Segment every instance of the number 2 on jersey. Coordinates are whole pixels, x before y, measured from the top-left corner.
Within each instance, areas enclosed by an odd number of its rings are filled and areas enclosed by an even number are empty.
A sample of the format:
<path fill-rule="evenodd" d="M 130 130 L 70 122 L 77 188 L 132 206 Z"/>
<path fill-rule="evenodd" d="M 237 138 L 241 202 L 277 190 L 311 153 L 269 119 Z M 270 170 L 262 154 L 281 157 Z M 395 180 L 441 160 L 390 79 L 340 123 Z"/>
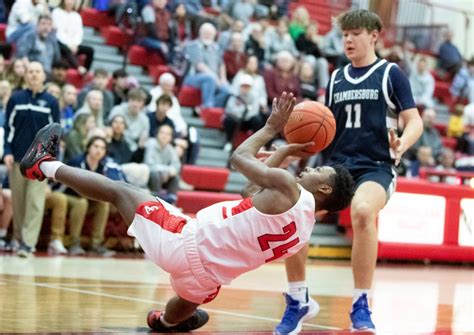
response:
<path fill-rule="evenodd" d="M 265 234 L 258 237 L 258 241 L 260 245 L 262 251 L 270 250 L 270 242 L 276 242 L 285 241 L 295 234 L 297 229 L 295 222 L 291 222 L 291 223 L 283 227 L 283 234 Z M 270 262 L 279 258 L 286 254 L 290 248 L 296 245 L 299 241 L 299 237 L 298 237 L 288 242 L 283 244 L 282 244 L 272 249 L 273 253 L 273 257 L 265 260 L 266 263 Z"/>
<path fill-rule="evenodd" d="M 345 106 L 345 111 L 346 111 L 348 115 L 347 114 L 346 128 L 360 128 L 361 126 L 361 105 L 362 104 L 359 103 L 352 105 L 349 104 Z M 353 123 L 352 111 L 356 112 L 355 113 L 355 119 Z"/>

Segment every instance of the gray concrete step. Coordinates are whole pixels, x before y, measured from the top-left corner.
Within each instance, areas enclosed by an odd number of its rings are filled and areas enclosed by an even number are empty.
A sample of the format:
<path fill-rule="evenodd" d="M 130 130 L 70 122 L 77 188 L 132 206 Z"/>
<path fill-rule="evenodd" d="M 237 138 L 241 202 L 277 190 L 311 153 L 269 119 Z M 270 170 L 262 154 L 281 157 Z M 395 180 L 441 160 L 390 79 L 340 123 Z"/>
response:
<path fill-rule="evenodd" d="M 245 177 L 240 173 L 235 171 L 231 171 L 229 175 L 229 182 L 244 184 L 247 182 L 247 178 Z"/>
<path fill-rule="evenodd" d="M 243 188 L 243 185 L 239 183 L 230 183 L 228 182 L 225 187 L 224 190 L 225 192 L 232 193 L 240 193 Z"/>
<path fill-rule="evenodd" d="M 89 45 L 94 49 L 95 54 L 108 54 L 115 55 L 119 54 L 119 50 L 115 47 L 110 46 L 106 45 L 92 44 L 93 45 Z"/>
<path fill-rule="evenodd" d="M 83 31 L 84 29 L 84 36 L 88 36 L 93 35 L 96 33 L 95 29 L 92 27 L 90 27 L 84 26 Z"/>
<path fill-rule="evenodd" d="M 95 59 L 92 65 L 92 69 L 103 68 L 110 72 L 117 70 L 122 68 L 122 64 L 106 62 L 99 60 Z M 131 75 L 140 75 L 143 73 L 143 69 L 140 67 L 132 65 L 127 65 L 126 67 L 126 71 Z"/>
<path fill-rule="evenodd" d="M 200 149 L 198 158 L 200 158 L 219 161 L 223 161 L 227 162 L 229 158 L 229 153 L 225 152 L 224 153 L 221 149 L 215 148 L 205 147 L 201 147 Z"/>
<path fill-rule="evenodd" d="M 91 46 L 95 44 L 99 45 L 103 45 L 105 44 L 105 40 L 102 36 L 98 35 L 84 35 L 83 42 L 85 44 Z"/>
<path fill-rule="evenodd" d="M 200 137 L 200 142 L 202 147 L 210 147 L 222 149 L 225 143 L 225 140 L 223 139 L 219 140 L 219 139 L 204 137 Z"/>
<path fill-rule="evenodd" d="M 124 61 L 124 56 L 120 54 L 114 54 L 100 53 L 96 53 L 98 54 L 94 54 L 94 60 L 101 62 L 113 63 L 117 64 L 122 65 Z"/>
<path fill-rule="evenodd" d="M 218 141 L 225 141 L 225 134 L 221 131 L 217 129 L 207 128 L 196 128 L 201 138 L 205 138 L 214 139 Z"/>
<path fill-rule="evenodd" d="M 198 158 L 196 162 L 196 165 L 201 166 L 219 167 L 223 168 L 227 167 L 227 162 L 217 161 L 205 159 L 202 159 Z"/>

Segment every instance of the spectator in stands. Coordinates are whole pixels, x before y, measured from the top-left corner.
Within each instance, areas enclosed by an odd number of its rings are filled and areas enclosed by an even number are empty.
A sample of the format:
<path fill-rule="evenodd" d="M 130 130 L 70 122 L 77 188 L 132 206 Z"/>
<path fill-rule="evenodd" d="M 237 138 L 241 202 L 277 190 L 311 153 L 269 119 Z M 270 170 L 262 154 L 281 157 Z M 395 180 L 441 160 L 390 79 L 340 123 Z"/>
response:
<path fill-rule="evenodd" d="M 461 138 L 458 139 L 458 143 L 457 150 L 464 154 L 471 156 L 474 156 L 474 103 L 464 106 L 463 119 L 464 133 Z M 460 163 L 459 159 L 456 163 Z M 469 165 L 474 165 L 473 163 Z"/>
<path fill-rule="evenodd" d="M 298 6 L 292 13 L 292 18 L 289 27 L 289 33 L 293 40 L 296 42 L 300 36 L 305 34 L 310 23 L 310 16 L 308 10 L 303 6 Z"/>
<path fill-rule="evenodd" d="M 0 186 L 0 212 L 1 210 L 0 219 L 0 251 L 11 251 L 11 244 L 7 240 L 7 236 L 8 228 L 11 222 L 13 215 L 13 210 L 11 198 L 11 189 Z"/>
<path fill-rule="evenodd" d="M 81 74 L 85 74 L 90 68 L 93 60 L 94 50 L 92 47 L 82 44 L 84 35 L 82 19 L 80 15 L 75 10 L 75 0 L 61 0 L 59 6 L 53 10 L 52 14 L 53 24 L 56 31 L 57 41 L 58 39 L 61 54 L 67 62 L 70 67 L 77 69 Z M 84 66 L 80 65 L 77 58 L 80 55 L 85 55 Z"/>
<path fill-rule="evenodd" d="M 27 69 L 26 62 L 24 59 L 14 59 L 11 63 L 9 69 L 7 73 L 7 79 L 10 83 L 12 87 L 13 90 L 20 89 L 25 89 L 27 85 L 26 84 L 24 77 L 25 79 L 26 69 Z"/>
<path fill-rule="evenodd" d="M 6 80 L 1 80 L 0 83 L 0 127 L 4 127 L 6 119 L 6 110 L 8 101 L 11 95 L 12 91 L 10 83 Z"/>
<path fill-rule="evenodd" d="M 460 104 L 456 104 L 458 105 L 455 105 L 454 110 L 452 114 L 449 119 L 447 130 L 447 137 L 461 138 L 465 131 L 464 127 L 463 118 L 463 114 L 464 106 Z"/>
<path fill-rule="evenodd" d="M 256 99 L 259 103 L 259 107 L 261 112 L 266 113 L 267 109 L 267 93 L 264 78 L 258 73 L 259 65 L 258 60 L 256 56 L 249 56 L 244 68 L 239 71 L 234 78 L 232 82 L 232 92 L 235 96 L 239 94 L 242 80 L 246 75 L 250 75 L 253 79 L 252 86 L 252 93 Z"/>
<path fill-rule="evenodd" d="M 45 200 L 45 190 L 44 183 L 26 179 L 20 174 L 19 162 L 26 152 L 37 132 L 43 127 L 52 121 L 59 122 L 60 118 L 57 100 L 52 96 L 44 91 L 44 83 L 46 76 L 41 64 L 37 62 L 31 62 L 28 66 L 26 77 L 29 89 L 15 91 L 8 101 L 6 114 L 7 120 L 4 139 L 4 162 L 9 171 L 9 178 L 12 194 L 14 231 L 18 234 L 15 238 L 21 243 L 18 255 L 25 258 L 32 253 L 37 242 L 41 226 Z"/>
<path fill-rule="evenodd" d="M 244 42 L 243 37 L 241 33 L 233 33 L 231 36 L 229 47 L 224 53 L 223 58 L 226 70 L 227 80 L 231 81 L 240 69 L 242 69 L 245 65 L 247 60 L 247 56 L 244 52 Z"/>
<path fill-rule="evenodd" d="M 347 62 L 347 59 L 344 54 L 344 49 L 342 37 L 342 32 L 341 28 L 337 25 L 333 25 L 332 29 L 324 36 L 323 49 L 322 51 L 327 60 L 334 65 L 335 68 L 339 68 Z"/>
<path fill-rule="evenodd" d="M 5 63 L 5 59 L 3 55 L 0 55 L 0 80 L 8 79 L 7 78 L 7 68 Z"/>
<path fill-rule="evenodd" d="M 73 85 L 67 84 L 62 87 L 61 94 L 59 101 L 60 110 L 61 114 L 61 123 L 63 134 L 67 134 L 72 130 L 74 122 L 74 115 L 77 105 L 77 89 Z"/>
<path fill-rule="evenodd" d="M 67 76 L 67 71 L 69 67 L 67 63 L 63 60 L 59 59 L 52 64 L 52 68 L 50 77 L 48 81 L 57 84 L 61 89 L 67 82 L 66 83 Z"/>
<path fill-rule="evenodd" d="M 73 128 L 66 136 L 66 142 L 64 159 L 65 163 L 69 163 L 73 159 L 78 156 L 84 153 L 86 146 L 89 133 L 96 127 L 95 117 L 90 114 L 84 113 L 76 116 L 73 124 Z"/>
<path fill-rule="evenodd" d="M 423 133 L 418 141 L 413 145 L 412 149 L 417 152 L 419 147 L 426 146 L 430 147 L 432 156 L 433 156 L 437 162 L 442 152 L 442 145 L 441 136 L 439 132 L 434 125 L 436 117 L 436 111 L 433 109 L 425 109 L 423 113 L 422 117 L 424 129 Z"/>
<path fill-rule="evenodd" d="M 264 78 L 268 95 L 268 105 L 271 105 L 274 98 L 278 98 L 283 91 L 292 92 L 297 98 L 301 98 L 301 93 L 298 78 L 294 74 L 294 69 L 296 61 L 293 55 L 287 51 L 280 51 L 277 56 L 275 68 L 268 70 L 264 73 Z"/>
<path fill-rule="evenodd" d="M 301 62 L 299 67 L 298 76 L 301 93 L 303 99 L 314 100 L 318 100 L 318 84 L 315 73 L 314 69 L 315 67 L 313 62 L 314 58 L 310 58 Z"/>
<path fill-rule="evenodd" d="M 245 26 L 243 22 L 238 20 L 235 20 L 230 28 L 230 29 L 223 31 L 219 32 L 219 36 L 217 42 L 222 52 L 226 51 L 229 48 L 233 34 L 236 33 L 242 34 L 244 30 Z"/>
<path fill-rule="evenodd" d="M 70 254 L 75 255 L 80 255 L 86 253 L 81 246 L 80 240 L 82 228 L 84 223 L 86 214 L 93 214 L 92 222 L 91 245 L 90 251 L 104 257 L 112 256 L 116 253 L 108 249 L 103 245 L 105 229 L 108 221 L 110 207 L 109 203 L 94 201 L 83 198 L 70 188 L 65 189 L 68 200 L 68 205 L 72 214 L 75 210 L 81 214 L 75 215 L 73 223 L 70 227 L 71 244 L 69 250 Z M 92 137 L 88 142 L 86 146 L 86 152 L 69 163 L 70 166 L 80 168 L 101 174 L 115 180 L 122 180 L 121 171 L 116 163 L 106 156 L 107 150 L 107 144 L 105 139 L 101 137 Z"/>
<path fill-rule="evenodd" d="M 75 117 L 76 117 L 82 114 L 89 114 L 94 116 L 96 125 L 101 128 L 105 125 L 106 121 L 104 117 L 103 108 L 103 95 L 101 91 L 97 90 L 92 90 L 87 93 L 84 105 L 76 112 Z"/>
<path fill-rule="evenodd" d="M 251 32 L 245 44 L 245 53 L 249 56 L 253 56 L 257 57 L 259 64 L 263 66 L 265 59 L 265 52 L 266 46 L 264 34 L 262 25 L 259 23 L 254 23 L 251 29 Z"/>
<path fill-rule="evenodd" d="M 94 72 L 94 76 L 92 82 L 82 89 L 78 97 L 78 106 L 81 107 L 85 100 L 87 93 L 92 90 L 98 90 L 102 92 L 103 96 L 103 108 L 104 118 L 108 119 L 110 112 L 114 105 L 114 96 L 111 91 L 107 89 L 107 87 L 109 80 L 109 73 L 104 69 L 95 69 Z"/>
<path fill-rule="evenodd" d="M 67 249 L 64 247 L 63 240 L 65 230 L 67 215 L 68 203 L 66 195 L 64 193 L 57 191 L 53 191 L 48 184 L 45 184 L 46 190 L 45 211 L 50 211 L 51 222 L 51 232 L 50 241 L 48 245 L 48 254 L 55 255 L 60 255 L 67 254 Z"/>
<path fill-rule="evenodd" d="M 170 96 L 166 94 L 162 94 L 156 101 L 155 112 L 147 113 L 150 125 L 150 137 L 156 137 L 158 130 L 161 126 L 161 125 L 166 124 L 170 126 L 173 130 L 173 140 L 176 135 L 175 126 L 174 122 L 166 115 L 171 109 L 173 102 Z"/>
<path fill-rule="evenodd" d="M 454 98 L 458 100 L 461 98 L 467 98 L 468 104 L 474 103 L 474 56 L 467 63 L 467 67 L 465 66 L 461 68 L 454 78 L 451 86 L 450 91 Z"/>
<path fill-rule="evenodd" d="M 45 88 L 46 92 L 50 94 L 59 101 L 59 100 L 61 93 L 61 89 L 58 84 L 51 82 L 49 82 L 45 84 Z"/>
<path fill-rule="evenodd" d="M 148 139 L 145 150 L 145 163 L 150 167 L 150 174 L 149 189 L 155 194 L 160 194 L 160 198 L 164 198 L 168 202 L 173 203 L 177 200 L 176 196 L 179 186 L 179 172 L 181 168 L 181 164 L 177 152 L 171 144 L 173 136 L 173 129 L 168 125 L 164 123 L 159 129 L 156 137 Z M 164 194 L 161 192 L 164 188 L 168 192 Z"/>
<path fill-rule="evenodd" d="M 43 0 L 17 0 L 12 7 L 8 17 L 8 23 L 6 31 L 6 35 L 7 43 L 11 43 L 14 44 L 18 42 L 21 37 L 31 32 L 33 32 L 40 16 L 48 13 L 48 9 L 47 2 Z"/>
<path fill-rule="evenodd" d="M 123 103 L 113 108 L 110 115 L 109 120 L 113 119 L 114 116 L 118 114 L 123 115 L 128 126 L 125 132 L 125 137 L 132 151 L 136 151 L 138 147 L 142 147 L 148 138 L 150 130 L 150 123 L 145 111 L 145 104 L 147 97 L 145 92 L 141 89 L 137 88 L 138 89 L 133 89 L 128 92 L 128 102 Z"/>
<path fill-rule="evenodd" d="M 287 18 L 282 18 L 278 20 L 278 25 L 276 29 L 268 31 L 266 43 L 265 59 L 267 63 L 272 64 L 276 62 L 277 55 L 282 51 L 286 51 L 292 54 L 293 57 L 297 57 L 299 53 L 295 46 L 295 44 L 293 40 L 288 32 L 288 23 Z"/>
<path fill-rule="evenodd" d="M 174 41 L 176 38 L 176 31 L 172 29 L 171 20 L 171 13 L 166 9 L 167 0 L 152 0 L 149 4 L 144 7 L 141 13 L 146 29 L 146 36 L 139 41 L 139 44 L 149 49 L 159 53 L 168 61 L 172 58 L 173 54 L 172 53 L 174 46 Z"/>
<path fill-rule="evenodd" d="M 183 84 L 195 87 L 201 89 L 203 104 L 204 107 L 223 107 L 229 94 L 229 89 L 226 74 L 225 66 L 222 59 L 222 52 L 215 40 L 217 32 L 215 27 L 209 23 L 204 23 L 199 30 L 199 38 L 188 44 L 186 48 L 186 53 L 188 58 L 191 63 L 191 67 L 188 74 L 185 78 Z"/>
<path fill-rule="evenodd" d="M 241 131 L 251 130 L 254 132 L 262 128 L 265 123 L 266 119 L 260 110 L 259 101 L 252 92 L 253 78 L 248 74 L 242 74 L 240 81 L 240 87 L 237 95 L 232 95 L 227 101 L 225 109 L 225 116 L 223 124 L 227 142 L 224 147 L 224 151 L 230 152 L 232 149 L 232 143 L 236 129 Z"/>
<path fill-rule="evenodd" d="M 445 40 L 440 46 L 438 54 L 439 62 L 439 67 L 449 73 L 452 78 L 459 70 L 462 66 L 463 60 L 462 56 L 458 49 L 452 42 L 453 34 L 451 30 L 447 30 L 445 36 Z"/>
<path fill-rule="evenodd" d="M 36 29 L 23 35 L 17 44 L 16 57 L 19 58 L 24 58 L 30 61 L 36 61 L 42 64 L 45 70 L 48 74 L 51 73 L 53 61 L 54 62 L 60 59 L 60 52 L 57 40 L 54 33 L 53 34 L 52 19 L 50 15 L 40 15 Z"/>
<path fill-rule="evenodd" d="M 440 159 L 440 163 L 435 168 L 436 170 L 453 173 L 457 172 L 455 165 L 455 154 L 453 150 L 449 148 L 443 148 Z M 442 182 L 447 184 L 456 185 L 460 184 L 455 176 L 431 176 L 429 181 L 438 182 Z"/>
<path fill-rule="evenodd" d="M 433 156 L 432 149 L 430 146 L 423 145 L 417 148 L 416 160 L 412 161 L 408 172 L 406 177 L 419 177 L 420 168 L 433 168 L 437 162 Z"/>
<path fill-rule="evenodd" d="M 433 96 L 434 92 L 435 84 L 435 80 L 433 76 L 427 67 L 427 63 L 426 58 L 422 57 L 418 60 L 416 71 L 412 71 L 409 79 L 412 90 L 413 97 L 417 106 L 420 106 L 422 110 L 425 108 L 433 108 L 434 104 Z"/>
<path fill-rule="evenodd" d="M 245 24 L 248 24 L 253 17 L 264 17 L 268 16 L 269 10 L 265 6 L 261 6 L 256 0 L 237 0 L 233 1 L 228 1 L 231 3 L 226 7 L 228 7 L 228 11 L 231 17 L 235 20 L 240 21 Z"/>
<path fill-rule="evenodd" d="M 128 73 L 124 70 L 120 69 L 113 72 L 112 79 L 112 91 L 114 98 L 114 106 L 119 105 L 127 100 L 127 96 L 129 89 Z"/>

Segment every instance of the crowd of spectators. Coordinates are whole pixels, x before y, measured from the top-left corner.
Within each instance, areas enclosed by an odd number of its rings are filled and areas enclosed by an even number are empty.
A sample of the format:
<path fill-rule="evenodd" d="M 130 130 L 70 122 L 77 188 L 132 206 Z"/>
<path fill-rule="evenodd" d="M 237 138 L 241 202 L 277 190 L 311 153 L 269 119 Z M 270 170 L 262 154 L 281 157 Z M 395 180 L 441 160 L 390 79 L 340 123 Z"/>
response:
<path fill-rule="evenodd" d="M 261 128 L 269 114 L 272 100 L 284 91 L 293 92 L 299 101 L 314 100 L 323 101 L 331 70 L 348 63 L 343 51 L 342 32 L 337 26 L 321 37 L 318 31 L 318 22 L 312 20 L 306 8 L 298 7 L 288 14 L 288 0 L 213 0 L 208 3 L 197 0 L 168 0 L 92 1 L 62 0 L 57 2 L 41 0 L 19 0 L 4 9 L 9 13 L 2 18 L 7 22 L 6 39 L 11 48 L 2 48 L 5 57 L 0 56 L 0 128 L 7 170 L 0 170 L 6 176 L 2 193 L 3 206 L 0 224 L 0 249 L 19 249 L 19 255 L 28 255 L 35 250 L 44 212 L 51 212 L 51 235 L 48 251 L 54 254 L 67 253 L 63 240 L 67 226 L 69 233 L 69 254 L 80 255 L 85 253 L 81 231 L 88 215 L 92 215 L 92 232 L 89 250 L 105 257 L 114 253 L 104 246 L 104 233 L 110 212 L 115 211 L 109 205 L 87 200 L 55 183 L 25 181 L 19 174 L 18 163 L 36 131 L 50 121 L 60 122 L 63 129 L 60 158 L 66 163 L 133 184 L 174 203 L 179 189 L 193 189 L 179 178 L 183 164 L 195 164 L 199 151 L 199 138 L 195 129 L 187 124 L 181 113 L 181 107 L 176 95 L 181 84 L 200 89 L 203 103 L 194 110 L 199 115 L 204 108 L 223 108 L 225 113 L 221 123 L 226 136 L 225 151 L 232 151 L 236 131 L 254 132 Z M 474 155 L 474 60 L 464 62 L 449 33 L 440 48 L 438 69 L 452 77 L 451 94 L 460 100 L 467 99 L 468 106 L 458 105 L 449 123 L 447 135 L 457 139 L 456 152 L 443 146 L 442 138 L 436 126 L 436 107 L 434 70 L 427 58 L 416 54 L 410 41 L 379 51 L 379 56 L 397 63 L 409 76 L 415 100 L 423 114 L 425 134 L 403 160 L 405 168 L 400 173 L 417 178 L 421 166 L 451 171 L 461 167 L 456 164 L 459 155 Z M 156 87 L 147 92 L 124 68 L 110 73 L 105 69 L 91 70 L 94 59 L 94 49 L 84 43 L 84 30 L 81 17 L 77 11 L 79 6 L 91 5 L 114 16 L 117 25 L 135 37 L 134 42 L 161 56 L 173 71 L 162 74 Z M 82 76 L 93 78 L 80 90 L 66 82 L 67 69 L 76 69 Z M 32 128 L 27 117 L 16 111 L 25 104 L 40 121 Z M 7 243 L 6 234 L 13 216 L 13 238 Z M 206 12 L 203 2 L 212 7 L 212 13 Z"/>

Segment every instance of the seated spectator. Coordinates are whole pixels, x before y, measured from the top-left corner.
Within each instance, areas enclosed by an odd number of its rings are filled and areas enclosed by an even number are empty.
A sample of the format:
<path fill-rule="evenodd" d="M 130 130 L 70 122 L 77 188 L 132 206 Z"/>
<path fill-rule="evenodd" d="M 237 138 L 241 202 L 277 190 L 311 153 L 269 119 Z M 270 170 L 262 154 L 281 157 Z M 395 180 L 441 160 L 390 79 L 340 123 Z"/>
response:
<path fill-rule="evenodd" d="M 454 107 L 454 110 L 452 114 L 449 119 L 447 130 L 447 136 L 451 137 L 460 138 L 461 138 L 465 131 L 464 127 L 463 118 L 463 114 L 464 106 L 460 104 L 459 104 Z"/>
<path fill-rule="evenodd" d="M 67 134 L 72 130 L 74 121 L 74 114 L 76 109 L 77 103 L 77 89 L 73 85 L 67 84 L 63 86 L 61 91 L 61 95 L 59 99 L 59 104 L 61 116 L 61 125 L 63 130 L 63 134 Z"/>
<path fill-rule="evenodd" d="M 56 61 L 52 64 L 52 70 L 49 78 L 49 82 L 52 82 L 56 84 L 61 88 L 68 82 L 66 82 L 67 76 L 67 71 L 69 67 L 67 63 L 61 59 Z"/>
<path fill-rule="evenodd" d="M 16 0 L 12 7 L 8 17 L 8 23 L 6 31 L 6 35 L 7 43 L 12 44 L 17 43 L 20 38 L 26 34 L 33 32 L 40 16 L 49 13 L 47 2 L 43 0 Z"/>
<path fill-rule="evenodd" d="M 149 136 L 152 137 L 156 137 L 159 128 L 164 124 L 169 125 L 173 130 L 173 139 L 176 135 L 174 122 L 166 115 L 171 109 L 173 102 L 170 96 L 166 94 L 162 94 L 156 101 L 155 112 L 147 113 L 150 125 L 150 129 Z"/>
<path fill-rule="evenodd" d="M 240 69 L 242 69 L 245 65 L 247 60 L 247 56 L 244 52 L 244 41 L 241 33 L 233 33 L 231 36 L 229 47 L 224 53 L 223 58 L 226 70 L 226 75 L 228 80 L 231 81 Z"/>
<path fill-rule="evenodd" d="M 12 221 L 13 213 L 13 209 L 11 199 L 11 189 L 0 186 L 0 212 L 1 210 L 0 219 L 0 251 L 12 251 L 11 243 L 7 239 L 7 235 L 8 229 Z"/>
<path fill-rule="evenodd" d="M 304 35 L 310 23 L 310 16 L 308 10 L 303 6 L 298 6 L 292 13 L 292 17 L 291 21 L 289 25 L 289 33 L 293 40 L 296 42 L 301 35 Z"/>
<path fill-rule="evenodd" d="M 148 138 L 150 130 L 150 123 L 145 111 L 145 104 L 147 97 L 145 92 L 141 89 L 133 89 L 128 92 L 128 102 L 123 103 L 113 108 L 109 117 L 110 121 L 114 116 L 120 114 L 124 117 L 128 126 L 125 132 L 125 137 L 132 151 L 135 151 L 139 147 L 143 146 Z"/>
<path fill-rule="evenodd" d="M 78 107 L 82 107 L 86 96 L 89 91 L 94 90 L 98 90 L 102 92 L 103 96 L 103 108 L 104 118 L 108 119 L 110 112 L 114 105 L 114 97 L 111 91 L 107 89 L 107 87 L 109 80 L 109 76 L 108 72 L 104 69 L 95 69 L 94 72 L 94 76 L 91 83 L 84 87 L 79 94 L 78 99 Z"/>
<path fill-rule="evenodd" d="M 423 113 L 422 118 L 424 127 L 424 131 L 419 139 L 413 146 L 410 150 L 410 152 L 417 152 L 419 147 L 423 146 L 427 146 L 431 148 L 431 153 L 437 162 L 441 154 L 442 148 L 442 144 L 441 137 L 438 131 L 434 126 L 435 121 L 436 117 L 436 111 L 433 109 L 426 109 Z"/>
<path fill-rule="evenodd" d="M 416 160 L 411 162 L 409 170 L 407 173 L 407 177 L 413 177 L 411 178 L 419 177 L 419 171 L 422 167 L 426 168 L 435 167 L 436 162 L 433 156 L 431 147 L 423 145 L 418 147 L 417 151 Z"/>
<path fill-rule="evenodd" d="M 282 18 L 278 20 L 278 24 L 277 28 L 273 30 L 268 32 L 267 36 L 266 45 L 265 58 L 266 62 L 270 64 L 274 64 L 278 55 L 281 51 L 285 51 L 290 53 L 293 57 L 297 57 L 299 53 L 295 46 L 295 44 L 293 40 L 288 32 L 288 22 L 286 18 Z"/>
<path fill-rule="evenodd" d="M 59 100 L 61 93 L 61 89 L 58 84 L 51 82 L 49 82 L 45 84 L 45 88 L 46 92 L 50 94 L 58 100 Z"/>
<path fill-rule="evenodd" d="M 11 86 L 9 82 L 6 80 L 1 80 L 0 83 L 0 128 L 3 128 L 5 124 L 6 118 L 6 106 L 12 92 Z"/>
<path fill-rule="evenodd" d="M 64 159 L 65 163 L 69 163 L 72 159 L 80 155 L 85 152 L 88 137 L 89 133 L 96 127 L 95 117 L 90 114 L 84 113 L 76 116 L 74 121 L 73 128 L 66 136 L 65 143 L 66 141 Z"/>
<path fill-rule="evenodd" d="M 46 189 L 45 212 L 50 211 L 51 222 L 51 232 L 50 241 L 48 245 L 48 254 L 53 255 L 64 255 L 68 252 L 63 243 L 67 216 L 68 204 L 67 198 L 65 194 L 61 192 L 52 190 L 49 185 L 45 184 Z"/>
<path fill-rule="evenodd" d="M 259 67 L 259 63 L 256 56 L 249 56 L 244 68 L 239 71 L 234 78 L 232 82 L 232 93 L 237 96 L 240 92 L 241 82 L 245 75 L 249 75 L 253 78 L 252 88 L 252 92 L 256 100 L 258 100 L 261 112 L 266 113 L 267 111 L 267 93 L 264 79 L 258 72 Z"/>
<path fill-rule="evenodd" d="M 237 0 L 230 2 L 227 10 L 232 18 L 235 20 L 241 21 L 244 24 L 248 24 L 252 17 L 264 17 L 268 16 L 269 10 L 265 6 L 261 6 L 256 0 Z"/>
<path fill-rule="evenodd" d="M 314 70 L 314 63 L 308 60 L 300 62 L 300 67 L 298 73 L 299 82 L 301 93 L 303 99 L 312 100 L 314 101 L 318 99 L 318 82 L 317 82 Z M 312 58 L 309 59 L 313 60 Z"/>
<path fill-rule="evenodd" d="M 24 59 L 14 59 L 11 63 L 7 72 L 7 79 L 10 83 L 12 87 L 12 90 L 21 89 L 25 89 L 27 86 L 25 81 L 26 67 L 27 69 L 26 63 Z"/>
<path fill-rule="evenodd" d="M 249 57 L 253 56 L 257 57 L 259 64 L 263 66 L 265 59 L 265 54 L 266 44 L 262 25 L 258 23 L 254 23 L 252 27 L 251 32 L 245 44 L 245 52 Z"/>
<path fill-rule="evenodd" d="M 120 69 L 113 72 L 112 79 L 112 92 L 114 99 L 113 106 L 119 105 L 127 100 L 127 95 L 130 88 L 128 74 L 125 70 Z"/>
<path fill-rule="evenodd" d="M 74 220 L 70 227 L 71 244 L 69 250 L 70 255 L 80 255 L 86 253 L 81 246 L 80 240 L 82 228 L 87 214 L 93 214 L 92 221 L 92 225 L 91 244 L 90 251 L 101 256 L 106 257 L 112 256 L 116 253 L 108 249 L 103 245 L 105 229 L 108 221 L 110 208 L 110 204 L 86 199 L 82 197 L 69 187 L 65 191 L 67 196 L 69 209 L 72 217 L 74 214 Z M 101 137 L 92 137 L 87 143 L 85 153 L 71 161 L 68 165 L 98 173 L 115 180 L 122 180 L 123 178 L 118 166 L 111 159 L 106 156 L 107 150 L 107 144 L 105 139 Z"/>
<path fill-rule="evenodd" d="M 225 66 L 222 60 L 222 53 L 217 43 L 214 41 L 217 33 L 216 29 L 211 23 L 204 23 L 199 30 L 199 38 L 191 42 L 186 48 L 186 53 L 188 58 L 191 63 L 191 68 L 184 80 L 183 84 L 195 87 L 201 89 L 203 104 L 204 107 L 223 107 L 229 94 L 229 89 L 226 75 Z"/>
<path fill-rule="evenodd" d="M 234 136 L 236 130 L 251 130 L 254 132 L 262 128 L 265 123 L 266 119 L 260 111 L 259 101 L 252 93 L 253 78 L 250 75 L 246 74 L 240 78 L 240 87 L 238 95 L 232 96 L 227 101 L 225 109 L 225 117 L 223 122 L 224 130 L 226 137 L 226 143 L 223 150 L 228 152 L 232 150 L 232 143 Z"/>
<path fill-rule="evenodd" d="M 427 108 L 432 108 L 434 105 L 433 97 L 435 85 L 435 81 L 433 76 L 427 67 L 427 60 L 423 57 L 418 60 L 417 65 L 416 71 L 412 71 L 409 79 L 412 90 L 413 97 L 417 105 L 422 107 L 422 109 Z"/>
<path fill-rule="evenodd" d="M 341 67 L 343 65 L 348 62 L 346 57 L 345 57 L 342 37 L 342 31 L 338 24 L 333 26 L 333 27 L 324 37 L 322 52 L 325 57 L 329 63 L 333 64 L 335 68 Z"/>
<path fill-rule="evenodd" d="M 17 44 L 16 55 L 17 58 L 25 58 L 31 62 L 36 61 L 42 64 L 46 73 L 50 74 L 52 69 L 52 64 L 56 61 L 60 59 L 60 52 L 57 40 L 53 31 L 51 15 L 41 15 L 38 20 L 38 23 L 36 29 L 23 35 Z"/>
<path fill-rule="evenodd" d="M 293 93 L 297 98 L 301 98 L 301 92 L 298 78 L 294 74 L 294 68 L 296 61 L 292 54 L 287 51 L 281 51 L 277 56 L 275 68 L 268 70 L 264 73 L 264 77 L 268 96 L 268 105 L 271 105 L 274 98 L 278 98 L 284 91 Z"/>
<path fill-rule="evenodd" d="M 224 51 L 228 49 L 230 45 L 232 35 L 235 33 L 243 34 L 243 33 L 245 26 L 243 22 L 238 20 L 237 20 L 232 23 L 230 29 L 223 31 L 219 32 L 219 36 L 217 42 L 219 46 L 221 51 Z"/>
<path fill-rule="evenodd" d="M 172 29 L 171 22 L 171 13 L 166 8 L 167 0 L 152 0 L 149 4 L 144 7 L 141 13 L 146 29 L 146 36 L 139 41 L 139 44 L 153 51 L 160 53 L 167 62 L 172 58 L 172 54 L 176 32 Z"/>
<path fill-rule="evenodd" d="M 457 100 L 464 98 L 466 98 L 469 104 L 474 103 L 474 56 L 467 63 L 467 67 L 462 67 L 459 71 L 454 78 L 451 86 L 450 91 L 453 96 Z"/>
<path fill-rule="evenodd" d="M 82 114 L 89 114 L 94 116 L 97 127 L 103 128 L 105 124 L 105 120 L 103 110 L 103 95 L 101 91 L 97 90 L 90 90 L 86 96 L 85 102 L 83 106 L 76 112 L 75 117 L 76 117 Z"/>
<path fill-rule="evenodd" d="M 75 9 L 75 0 L 61 0 L 59 7 L 55 8 L 52 13 L 53 25 L 56 30 L 56 34 L 62 56 L 67 62 L 70 67 L 78 69 L 79 73 L 84 74 L 90 69 L 93 60 L 94 50 L 92 47 L 82 44 L 84 35 L 82 19 Z M 80 66 L 77 57 L 81 55 L 85 56 L 84 66 Z"/>
<path fill-rule="evenodd" d="M 464 129 L 464 133 L 462 137 L 458 141 L 458 145 L 457 150 L 464 154 L 471 155 L 469 156 L 474 156 L 474 102 L 464 107 L 463 120 Z"/>
<path fill-rule="evenodd" d="M 462 56 L 458 49 L 452 42 L 453 34 L 451 30 L 448 30 L 445 34 L 445 41 L 440 45 L 438 55 L 439 63 L 439 67 L 443 70 L 449 73 L 452 78 L 459 70 L 462 66 L 463 60 Z"/>
<path fill-rule="evenodd" d="M 176 196 L 179 186 L 179 172 L 181 168 L 181 164 L 177 152 L 171 144 L 173 136 L 173 129 L 168 125 L 162 125 L 159 129 L 156 137 L 148 139 L 145 150 L 145 157 L 144 161 L 148 166 L 150 170 L 150 174 L 149 189 L 155 194 L 159 194 L 160 198 L 164 198 L 168 202 L 172 203 L 176 202 L 177 197 Z M 165 189 L 167 193 L 160 192 Z"/>
<path fill-rule="evenodd" d="M 449 148 L 443 148 L 440 159 L 440 163 L 435 168 L 436 170 L 454 173 L 458 171 L 455 168 L 455 154 L 453 150 Z M 436 182 L 441 182 L 452 185 L 458 185 L 458 179 L 454 176 L 431 176 L 429 181 Z"/>

